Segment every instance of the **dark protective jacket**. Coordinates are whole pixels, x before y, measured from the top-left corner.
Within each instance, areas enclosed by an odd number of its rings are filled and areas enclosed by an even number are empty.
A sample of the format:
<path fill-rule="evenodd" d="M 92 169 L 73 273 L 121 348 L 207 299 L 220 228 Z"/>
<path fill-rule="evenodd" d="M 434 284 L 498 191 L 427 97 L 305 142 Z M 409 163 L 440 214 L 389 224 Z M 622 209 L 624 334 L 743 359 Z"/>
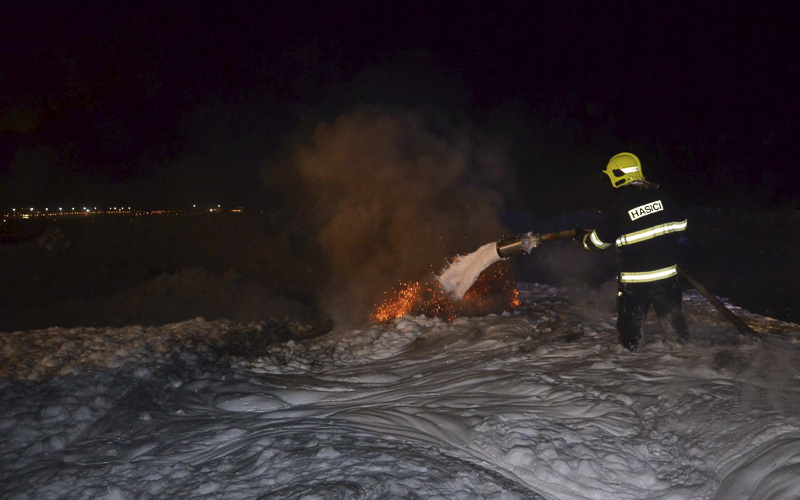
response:
<path fill-rule="evenodd" d="M 619 249 L 620 273 L 619 279 L 621 283 L 640 283 L 656 281 L 669 278 L 677 275 L 677 263 L 676 234 L 686 229 L 688 222 L 675 202 L 668 194 L 652 187 L 648 188 L 629 184 L 618 189 L 617 199 L 601 224 L 593 231 L 585 235 L 583 239 L 584 246 L 588 249 L 606 249 L 614 245 Z"/>

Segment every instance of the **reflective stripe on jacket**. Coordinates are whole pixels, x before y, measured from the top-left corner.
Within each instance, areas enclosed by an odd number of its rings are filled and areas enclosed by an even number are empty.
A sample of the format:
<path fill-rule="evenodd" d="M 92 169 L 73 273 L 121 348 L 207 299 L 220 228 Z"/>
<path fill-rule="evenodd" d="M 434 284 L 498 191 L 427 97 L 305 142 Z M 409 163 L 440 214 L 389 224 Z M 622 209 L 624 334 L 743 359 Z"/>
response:
<path fill-rule="evenodd" d="M 620 272 L 619 279 L 620 283 L 642 283 L 656 281 L 669 278 L 677 275 L 677 264 L 669 267 L 652 271 L 640 272 Z"/>
<path fill-rule="evenodd" d="M 616 240 L 616 246 L 621 246 L 634 244 L 671 233 L 683 231 L 688 227 L 688 219 L 680 222 L 672 222 L 661 224 L 642 230 L 622 235 Z"/>

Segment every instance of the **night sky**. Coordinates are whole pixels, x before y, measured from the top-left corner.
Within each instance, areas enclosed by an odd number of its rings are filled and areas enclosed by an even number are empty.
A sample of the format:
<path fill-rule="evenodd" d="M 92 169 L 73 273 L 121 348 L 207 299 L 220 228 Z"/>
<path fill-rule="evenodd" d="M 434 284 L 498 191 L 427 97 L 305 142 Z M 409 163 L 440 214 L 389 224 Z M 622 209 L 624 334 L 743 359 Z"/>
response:
<path fill-rule="evenodd" d="M 509 172 L 500 187 L 506 207 L 556 211 L 589 206 L 597 202 L 598 177 L 609 156 L 630 149 L 641 157 L 647 176 L 669 188 L 684 202 L 762 208 L 796 207 L 800 201 L 796 178 L 798 155 L 798 7 L 777 7 L 778 2 L 679 2 L 539 1 L 527 2 L 397 2 L 101 2 L 95 0 L 75 2 L 5 1 L 0 9 L 0 207 L 114 203 L 142 207 L 185 207 L 192 203 L 276 207 L 292 186 L 265 185 L 264 172 L 279 161 L 286 144 L 317 123 L 330 121 L 362 104 L 411 111 L 429 117 L 432 129 L 468 125 L 478 136 L 502 146 Z"/>

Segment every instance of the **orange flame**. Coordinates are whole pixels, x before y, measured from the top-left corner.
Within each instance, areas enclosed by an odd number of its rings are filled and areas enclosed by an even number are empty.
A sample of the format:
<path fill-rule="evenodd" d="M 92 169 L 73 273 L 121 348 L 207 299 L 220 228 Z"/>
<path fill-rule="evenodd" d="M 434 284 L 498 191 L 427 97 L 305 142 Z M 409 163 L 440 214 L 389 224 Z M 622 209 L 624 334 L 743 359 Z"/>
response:
<path fill-rule="evenodd" d="M 508 267 L 503 261 L 490 267 L 479 276 L 475 283 L 460 301 L 452 302 L 447 296 L 433 275 L 420 282 L 400 283 L 376 309 L 373 318 L 381 322 L 388 321 L 408 315 L 422 315 L 438 317 L 451 321 L 460 316 L 489 314 L 515 308 L 520 306 L 519 294 L 512 279 L 508 278 Z"/>

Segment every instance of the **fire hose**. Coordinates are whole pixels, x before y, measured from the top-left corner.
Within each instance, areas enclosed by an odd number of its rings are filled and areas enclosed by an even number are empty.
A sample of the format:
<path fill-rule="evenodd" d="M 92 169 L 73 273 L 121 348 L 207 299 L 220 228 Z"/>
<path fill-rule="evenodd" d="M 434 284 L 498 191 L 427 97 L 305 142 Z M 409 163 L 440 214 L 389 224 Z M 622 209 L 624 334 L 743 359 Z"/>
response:
<path fill-rule="evenodd" d="M 678 271 L 679 275 L 689 283 L 694 288 L 713 306 L 744 335 L 752 337 L 762 341 L 766 338 L 756 333 L 731 311 L 718 299 L 712 294 L 699 282 L 692 276 L 679 266 Z"/>

